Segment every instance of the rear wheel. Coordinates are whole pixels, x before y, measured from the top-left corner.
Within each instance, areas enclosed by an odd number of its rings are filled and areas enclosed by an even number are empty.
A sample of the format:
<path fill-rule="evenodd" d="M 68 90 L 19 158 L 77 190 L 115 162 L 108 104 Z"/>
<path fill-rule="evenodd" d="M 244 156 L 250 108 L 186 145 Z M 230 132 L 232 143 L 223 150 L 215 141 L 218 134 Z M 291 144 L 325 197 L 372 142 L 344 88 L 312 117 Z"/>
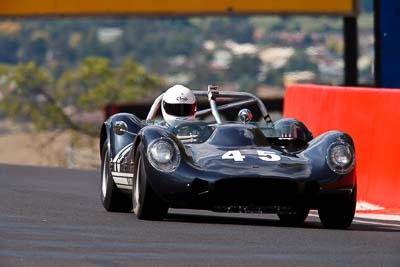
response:
<path fill-rule="evenodd" d="M 148 220 L 160 220 L 164 219 L 167 214 L 168 210 L 168 204 L 159 198 L 148 183 L 148 178 L 144 167 L 143 152 L 143 146 L 141 143 L 138 148 L 135 156 L 135 160 L 134 173 L 135 174 L 134 181 L 132 189 L 132 196 L 133 210 L 136 215 L 139 219 Z"/>
<path fill-rule="evenodd" d="M 282 224 L 290 226 L 298 226 L 303 224 L 305 220 L 308 216 L 310 209 L 305 207 L 296 207 L 292 212 L 284 213 L 278 213 L 278 216 Z"/>
<path fill-rule="evenodd" d="M 108 148 L 107 139 L 103 146 L 102 152 L 101 171 L 101 199 L 103 206 L 107 211 L 112 212 L 130 212 L 132 209 L 132 204 L 128 197 L 119 191 L 114 182 L 110 170 L 110 154 Z"/>
<path fill-rule="evenodd" d="M 348 228 L 351 224 L 354 218 L 356 207 L 356 196 L 357 188 L 355 187 L 353 191 L 350 195 L 346 195 L 334 196 L 324 201 L 321 205 L 318 210 L 320 219 L 323 225 L 328 228 L 337 229 L 344 229 Z"/>

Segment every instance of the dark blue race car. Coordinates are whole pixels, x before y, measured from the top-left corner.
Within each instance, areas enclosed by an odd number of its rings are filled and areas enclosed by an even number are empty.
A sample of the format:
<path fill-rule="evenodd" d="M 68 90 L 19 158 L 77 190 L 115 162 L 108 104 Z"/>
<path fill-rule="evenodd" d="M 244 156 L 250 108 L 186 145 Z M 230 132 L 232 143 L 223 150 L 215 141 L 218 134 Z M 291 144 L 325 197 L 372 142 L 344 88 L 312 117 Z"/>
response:
<path fill-rule="evenodd" d="M 146 120 L 142 121 L 133 114 L 123 113 L 115 114 L 105 121 L 101 131 L 100 141 L 101 161 L 101 198 L 104 208 L 109 211 L 134 212 L 139 219 L 160 220 L 166 217 L 169 208 L 203 209 L 221 212 L 236 212 L 277 213 L 283 224 L 296 225 L 303 223 L 311 209 L 317 209 L 323 226 L 330 228 L 346 228 L 351 225 L 355 211 L 357 186 L 355 172 L 355 155 L 353 139 L 347 134 L 340 131 L 329 131 L 314 138 L 312 134 L 303 123 L 295 119 L 283 119 L 272 121 L 262 101 L 250 93 L 219 91 L 209 87 L 208 91 L 193 91 L 197 99 L 206 98 L 211 107 L 196 112 L 196 117 L 212 116 L 211 121 L 197 120 L 193 122 L 185 122 L 173 127 L 155 123 L 155 119 L 162 99 L 162 94 L 155 100 Z M 240 122 L 224 122 L 220 113 L 241 108 L 239 114 Z M 244 107 L 256 104 L 263 119 L 263 122 L 251 122 L 251 112 Z M 232 102 L 217 106 L 218 99 L 228 99 Z"/>

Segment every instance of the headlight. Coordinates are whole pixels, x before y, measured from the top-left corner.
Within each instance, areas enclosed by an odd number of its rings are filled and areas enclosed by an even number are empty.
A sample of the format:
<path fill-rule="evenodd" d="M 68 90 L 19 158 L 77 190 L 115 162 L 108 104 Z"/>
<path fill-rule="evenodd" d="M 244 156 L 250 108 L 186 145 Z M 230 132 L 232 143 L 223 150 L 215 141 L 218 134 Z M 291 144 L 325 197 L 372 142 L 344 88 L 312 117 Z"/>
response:
<path fill-rule="evenodd" d="M 167 172 L 171 172 L 176 169 L 180 162 L 180 155 L 179 150 L 176 144 L 171 140 L 165 138 L 161 138 L 152 142 L 148 147 L 147 152 L 149 161 L 154 168 L 160 171 Z"/>
<path fill-rule="evenodd" d="M 328 152 L 326 160 L 328 165 L 331 170 L 338 174 L 346 174 L 353 170 L 355 162 L 354 149 L 349 144 L 345 143 L 334 143 L 328 148 Z"/>

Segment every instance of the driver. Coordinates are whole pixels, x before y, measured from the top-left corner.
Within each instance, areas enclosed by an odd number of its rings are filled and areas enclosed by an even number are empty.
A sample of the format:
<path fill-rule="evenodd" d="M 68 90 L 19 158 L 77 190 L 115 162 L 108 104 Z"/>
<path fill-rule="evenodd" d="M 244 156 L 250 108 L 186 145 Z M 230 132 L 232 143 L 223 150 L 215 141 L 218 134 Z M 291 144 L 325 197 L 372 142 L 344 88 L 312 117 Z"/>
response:
<path fill-rule="evenodd" d="M 161 106 L 163 118 L 168 126 L 176 126 L 181 123 L 187 121 L 191 121 L 195 120 L 195 115 L 197 107 L 195 95 L 193 93 L 190 89 L 182 85 L 174 85 L 167 90 L 164 94 L 162 100 Z"/>

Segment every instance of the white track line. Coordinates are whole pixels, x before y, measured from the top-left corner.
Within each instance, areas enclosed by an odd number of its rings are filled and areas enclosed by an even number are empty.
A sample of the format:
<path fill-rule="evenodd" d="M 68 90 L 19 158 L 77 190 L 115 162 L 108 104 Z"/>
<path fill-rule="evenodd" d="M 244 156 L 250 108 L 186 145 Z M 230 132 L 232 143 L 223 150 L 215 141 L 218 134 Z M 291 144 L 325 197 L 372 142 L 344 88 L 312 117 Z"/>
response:
<path fill-rule="evenodd" d="M 352 221 L 355 222 L 363 224 L 367 224 L 383 226 L 396 227 L 400 227 L 400 222 L 400 221 L 395 221 L 399 223 L 399 224 L 395 224 L 379 222 L 375 222 L 369 221 L 359 220 L 358 215 L 359 214 L 356 214 L 357 218 Z M 310 213 L 309 216 L 316 217 L 320 217 L 316 214 Z M 366 218 L 369 219 L 373 219 L 371 218 Z"/>
<path fill-rule="evenodd" d="M 398 227 L 400 228 L 400 224 L 391 224 L 379 222 L 362 221 L 358 220 L 359 219 L 354 219 L 353 222 L 355 222 L 365 224 L 377 225 L 381 226 Z"/>
<path fill-rule="evenodd" d="M 365 213 L 356 213 L 356 217 L 360 219 L 370 219 L 386 221 L 392 221 L 399 222 L 400 224 L 400 215 L 384 214 Z"/>

